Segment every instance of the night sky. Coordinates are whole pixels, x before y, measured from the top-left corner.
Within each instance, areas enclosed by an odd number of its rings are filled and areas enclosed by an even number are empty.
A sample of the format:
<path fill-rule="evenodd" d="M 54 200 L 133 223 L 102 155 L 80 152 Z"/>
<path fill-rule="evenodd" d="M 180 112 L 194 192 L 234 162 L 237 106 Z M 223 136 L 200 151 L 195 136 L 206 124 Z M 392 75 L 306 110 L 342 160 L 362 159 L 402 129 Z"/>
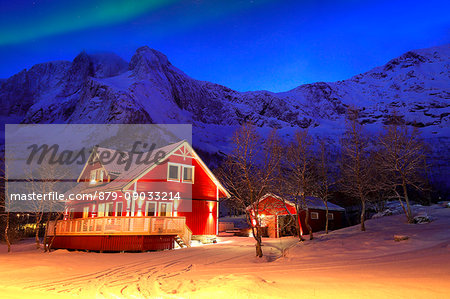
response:
<path fill-rule="evenodd" d="M 0 78 L 5 78 L 37 63 L 58 59 L 72 60 L 82 49 L 88 52 L 113 51 L 129 61 L 137 47 L 145 45 L 163 52 L 173 64 L 194 78 L 219 83 L 240 91 L 257 90 L 285 91 L 304 83 L 341 80 L 383 64 L 409 50 L 450 43 L 450 1 L 427 0 L 379 1 L 319 1 L 278 1 L 192 0 L 188 1 L 144 0 L 136 1 L 120 0 L 33 1 L 13 0 L 0 0 Z"/>

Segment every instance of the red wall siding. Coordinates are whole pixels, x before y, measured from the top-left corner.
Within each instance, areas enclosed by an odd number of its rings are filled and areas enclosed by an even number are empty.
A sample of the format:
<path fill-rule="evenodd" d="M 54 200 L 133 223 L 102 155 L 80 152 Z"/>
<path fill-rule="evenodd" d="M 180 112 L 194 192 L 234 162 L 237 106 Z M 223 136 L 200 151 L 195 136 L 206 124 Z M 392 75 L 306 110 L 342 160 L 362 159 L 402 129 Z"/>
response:
<path fill-rule="evenodd" d="M 286 211 L 283 206 L 283 202 L 273 197 L 269 196 L 264 200 L 260 202 L 259 207 L 261 214 L 270 215 L 289 215 Z M 321 231 L 325 229 L 326 215 L 326 211 L 321 209 L 309 209 L 309 213 L 313 212 L 317 212 L 319 215 L 319 219 L 311 219 L 311 215 L 309 218 L 309 224 L 314 232 L 317 231 Z M 334 218 L 333 220 L 329 220 L 329 230 L 343 228 L 343 212 L 339 211 L 328 211 L 333 214 Z M 300 220 L 301 228 L 304 234 L 308 233 L 305 222 L 306 218 L 306 212 L 303 210 L 301 210 L 300 215 Z M 297 214 L 295 207 L 290 205 L 286 205 L 291 214 Z"/>
<path fill-rule="evenodd" d="M 179 191 L 181 199 L 178 207 L 178 211 L 177 215 L 186 217 L 186 221 L 188 226 L 192 231 L 194 235 L 215 235 L 217 223 L 217 187 L 197 160 L 190 157 L 185 158 L 172 155 L 162 164 L 155 167 L 141 178 L 137 181 L 137 192 L 171 192 L 175 194 Z M 194 166 L 194 184 L 188 183 L 167 181 L 168 162 Z M 89 216 L 92 216 L 92 202 L 71 202 L 70 207 L 76 207 L 75 218 L 81 218 L 84 205 L 90 205 L 90 210 Z M 122 216 L 126 216 L 127 205 L 122 192 L 122 199 L 114 201 L 114 212 L 115 210 L 117 201 L 123 201 L 123 212 Z M 85 170 L 83 176 L 89 179 L 90 170 L 98 167 L 101 165 L 88 165 Z M 95 201 L 96 207 L 95 212 L 98 212 L 98 204 L 106 201 Z M 128 190 L 134 191 L 134 183 Z M 224 196 L 221 192 L 220 196 Z M 137 212 L 137 206 L 135 211 Z"/>
<path fill-rule="evenodd" d="M 167 180 L 168 163 L 164 163 L 155 167 L 148 173 L 138 180 L 137 188 L 138 192 L 143 191 L 150 191 L 181 192 L 182 197 L 187 197 L 201 199 L 211 199 L 216 200 L 216 185 L 210 178 L 205 171 L 200 165 L 196 159 L 188 158 L 185 161 L 182 157 L 174 156 L 170 156 L 167 161 L 168 162 L 190 165 L 194 166 L 194 184 L 178 182 L 168 181 Z"/>
<path fill-rule="evenodd" d="M 326 211 L 319 209 L 309 209 L 309 213 L 313 212 L 317 212 L 319 215 L 319 219 L 311 219 L 311 215 L 309 218 L 309 224 L 314 232 L 321 231 L 325 230 L 326 216 Z M 333 214 L 334 218 L 333 220 L 329 220 L 329 230 L 342 228 L 342 218 L 343 212 L 337 211 L 328 211 Z M 308 234 L 308 230 L 307 230 L 305 221 L 306 217 L 306 213 L 303 209 L 300 214 L 301 223 L 303 232 L 303 234 Z"/>
<path fill-rule="evenodd" d="M 140 235 L 136 236 L 56 236 L 54 240 L 52 248 L 57 249 L 73 249 L 82 250 L 105 251 L 141 251 L 160 250 L 173 249 L 174 245 L 174 236 L 157 236 Z"/>
<path fill-rule="evenodd" d="M 192 200 L 192 212 L 178 212 L 179 216 L 185 216 L 187 225 L 191 230 L 194 235 L 216 235 L 217 223 L 217 208 L 218 206 L 216 201 Z M 184 201 L 182 204 L 186 205 L 191 204 L 187 201 Z"/>

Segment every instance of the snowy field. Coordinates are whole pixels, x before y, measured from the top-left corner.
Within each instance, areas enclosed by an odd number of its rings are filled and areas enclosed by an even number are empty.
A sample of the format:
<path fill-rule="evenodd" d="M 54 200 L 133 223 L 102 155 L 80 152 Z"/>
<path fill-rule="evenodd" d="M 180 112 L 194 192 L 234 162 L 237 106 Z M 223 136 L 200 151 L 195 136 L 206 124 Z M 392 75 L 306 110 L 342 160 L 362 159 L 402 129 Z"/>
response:
<path fill-rule="evenodd" d="M 314 240 L 296 244 L 296 238 L 264 239 L 265 259 L 259 260 L 254 257 L 254 244 L 252 238 L 236 237 L 220 238 L 220 243 L 170 251 L 142 253 L 102 253 L 72 252 L 60 250 L 47 254 L 33 249 L 33 244 L 25 241 L 13 247 L 14 253 L 7 255 L 5 245 L 0 246 L 0 298 L 68 298 L 72 297 L 91 298 L 301 298 L 450 298 L 450 209 L 434 206 L 422 208 L 435 220 L 427 224 L 406 225 L 403 215 L 389 216 L 367 221 L 367 232 L 358 232 L 359 226 L 351 227 L 333 232 L 328 235 L 320 235 Z M 409 240 L 398 242 L 393 240 L 394 234 L 407 235 Z"/>

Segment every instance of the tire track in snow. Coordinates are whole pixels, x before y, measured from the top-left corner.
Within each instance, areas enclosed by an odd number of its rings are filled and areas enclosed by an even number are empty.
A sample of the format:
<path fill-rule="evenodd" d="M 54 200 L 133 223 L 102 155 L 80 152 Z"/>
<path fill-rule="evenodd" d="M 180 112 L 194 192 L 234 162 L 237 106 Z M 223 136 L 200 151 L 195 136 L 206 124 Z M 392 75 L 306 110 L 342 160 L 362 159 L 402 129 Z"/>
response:
<path fill-rule="evenodd" d="M 87 274 L 78 275 L 59 280 L 55 280 L 43 283 L 32 283 L 24 288 L 27 289 L 57 293 L 66 293 L 80 295 L 95 288 L 98 293 L 109 294 L 113 291 L 118 294 L 125 295 L 149 295 L 157 281 L 160 280 L 177 276 L 187 272 L 191 270 L 193 264 L 183 265 L 191 258 L 199 257 L 202 253 L 195 251 L 191 251 L 189 255 L 187 251 L 178 258 L 168 263 L 164 263 L 167 259 L 167 253 L 157 257 L 150 256 L 151 260 L 140 261 L 126 264 Z"/>

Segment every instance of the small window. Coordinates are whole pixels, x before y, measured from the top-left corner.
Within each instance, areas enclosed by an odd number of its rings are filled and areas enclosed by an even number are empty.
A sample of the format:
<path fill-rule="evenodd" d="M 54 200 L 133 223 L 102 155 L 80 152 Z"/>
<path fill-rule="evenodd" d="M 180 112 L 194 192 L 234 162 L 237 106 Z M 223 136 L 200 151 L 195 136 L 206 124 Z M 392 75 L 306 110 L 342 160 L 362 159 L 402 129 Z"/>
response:
<path fill-rule="evenodd" d="M 310 216 L 311 214 L 311 219 L 319 219 L 319 214 L 316 212 L 311 212 Z"/>
<path fill-rule="evenodd" d="M 183 182 L 188 182 L 193 183 L 194 173 L 194 167 L 192 166 L 183 166 Z"/>
<path fill-rule="evenodd" d="M 329 220 L 333 220 L 334 218 L 334 217 L 333 213 L 328 213 L 328 218 Z"/>
<path fill-rule="evenodd" d="M 99 204 L 98 207 L 98 217 L 104 217 L 105 211 L 105 204 L 103 203 L 101 204 Z"/>
<path fill-rule="evenodd" d="M 73 209 L 72 207 L 69 211 L 69 219 L 74 219 L 75 211 L 74 207 Z"/>
<path fill-rule="evenodd" d="M 96 184 L 98 182 L 103 182 L 104 174 L 104 173 L 102 169 L 95 169 L 90 172 L 90 184 Z"/>
<path fill-rule="evenodd" d="M 166 216 L 171 216 L 172 212 L 172 204 L 170 203 L 160 203 L 159 206 L 159 216 L 168 217 Z"/>
<path fill-rule="evenodd" d="M 123 204 L 122 202 L 118 202 L 117 201 L 116 206 L 115 216 L 118 217 L 122 216 L 123 208 Z"/>
<path fill-rule="evenodd" d="M 96 182 L 96 170 L 92 170 L 90 173 L 90 184 L 95 184 Z"/>
<path fill-rule="evenodd" d="M 154 202 L 148 202 L 146 203 L 145 212 L 145 216 L 156 216 L 156 203 Z"/>
<path fill-rule="evenodd" d="M 180 175 L 179 170 L 180 166 L 178 165 L 170 164 L 169 162 L 168 169 L 168 180 L 173 181 L 180 181 Z"/>
<path fill-rule="evenodd" d="M 87 206 L 83 208 L 83 218 L 88 218 L 89 216 L 89 206 Z"/>
<path fill-rule="evenodd" d="M 105 206 L 105 216 L 113 216 L 113 203 L 107 203 Z"/>

